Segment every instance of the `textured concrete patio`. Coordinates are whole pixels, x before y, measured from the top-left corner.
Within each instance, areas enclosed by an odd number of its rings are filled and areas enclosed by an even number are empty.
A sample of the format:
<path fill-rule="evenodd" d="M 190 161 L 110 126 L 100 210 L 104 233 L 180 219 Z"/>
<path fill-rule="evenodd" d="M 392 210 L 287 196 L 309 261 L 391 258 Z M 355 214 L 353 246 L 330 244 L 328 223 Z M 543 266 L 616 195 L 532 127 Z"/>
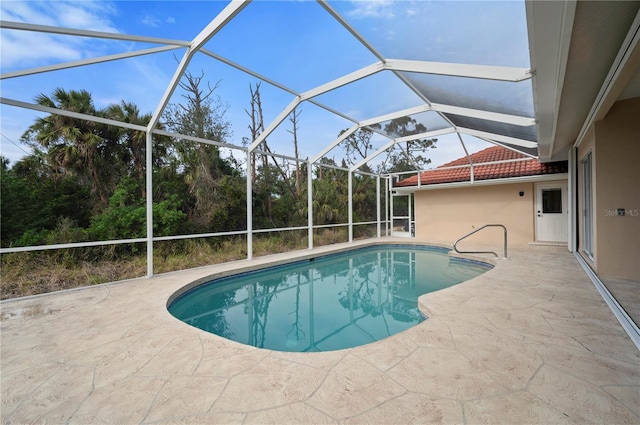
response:
<path fill-rule="evenodd" d="M 563 247 L 531 246 L 511 249 L 509 260 L 498 260 L 495 269 L 463 284 L 421 297 L 421 307 L 430 318 L 414 328 L 371 345 L 327 353 L 283 353 L 247 347 L 191 327 L 175 319 L 166 310 L 167 299 L 182 286 L 198 278 L 240 267 L 253 267 L 275 259 L 292 258 L 292 254 L 200 269 L 1 303 L 1 373 L 2 423 L 94 424 L 99 423 L 130 424 L 294 423 L 475 424 L 481 423 L 608 424 L 640 424 L 640 355 L 573 256 Z"/>

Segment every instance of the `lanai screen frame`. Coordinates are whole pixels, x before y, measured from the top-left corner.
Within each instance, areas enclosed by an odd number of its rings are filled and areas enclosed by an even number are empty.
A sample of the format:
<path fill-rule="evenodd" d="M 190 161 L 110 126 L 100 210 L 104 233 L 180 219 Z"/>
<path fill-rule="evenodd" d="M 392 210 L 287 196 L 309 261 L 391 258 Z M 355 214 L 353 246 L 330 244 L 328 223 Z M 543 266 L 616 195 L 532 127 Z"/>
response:
<path fill-rule="evenodd" d="M 140 131 L 146 134 L 146 193 L 152 193 L 152 147 L 154 134 L 178 138 L 243 151 L 247 157 L 247 170 L 251 169 L 252 153 L 263 153 L 258 150 L 259 145 L 301 104 L 309 102 L 353 123 L 351 127 L 309 159 L 299 161 L 307 164 L 308 204 L 308 226 L 277 229 L 253 229 L 252 196 L 252 183 L 250 178 L 246 178 L 247 230 L 160 237 L 153 236 L 152 196 L 146 198 L 146 238 L 9 248 L 0 248 L 0 254 L 6 253 L 133 243 L 147 243 L 147 277 L 153 277 L 153 242 L 166 240 L 233 235 L 247 235 L 247 260 L 253 259 L 253 235 L 261 232 L 308 229 L 308 249 L 313 249 L 313 230 L 322 226 L 313 226 L 313 166 L 348 137 L 363 127 L 372 130 L 389 139 L 387 143 L 361 161 L 346 169 L 348 175 L 348 241 L 353 241 L 353 225 L 374 223 L 354 223 L 352 211 L 353 173 L 375 176 L 377 192 L 377 238 L 382 237 L 382 223 L 385 223 L 385 236 L 389 231 L 389 216 L 381 217 L 382 201 L 380 195 L 381 182 L 385 181 L 385 211 L 389 211 L 388 204 L 393 178 L 408 173 L 376 174 L 364 172 L 360 168 L 399 143 L 416 139 L 432 138 L 447 134 L 456 133 L 464 151 L 469 156 L 462 135 L 467 135 L 515 150 L 537 148 L 537 142 L 479 129 L 456 126 L 446 115 L 450 114 L 522 127 L 537 125 L 535 118 L 431 102 L 428 96 L 412 83 L 403 73 L 427 74 L 509 82 L 515 83 L 531 79 L 534 73 L 528 68 L 420 61 L 385 57 L 324 0 L 316 0 L 319 5 L 377 58 L 377 62 L 302 93 L 298 92 L 204 48 L 206 43 L 249 4 L 250 0 L 231 1 L 203 30 L 190 41 L 174 40 L 151 37 L 64 28 L 4 21 L 0 21 L 0 28 L 25 31 L 158 44 L 158 47 L 7 73 L 0 75 L 0 80 L 19 77 L 168 51 L 186 49 L 148 125 L 142 126 L 38 105 L 6 98 L 0 98 L 2 104 Z M 157 129 L 160 118 L 192 59 L 196 53 L 201 53 L 281 89 L 295 96 L 291 102 L 248 147 L 233 145 Z M 357 120 L 318 102 L 314 97 L 383 71 L 390 71 L 423 101 L 423 105 L 363 120 Z M 419 113 L 432 110 L 449 123 L 450 127 L 399 138 L 394 138 L 368 126 L 390 120 Z M 269 154 L 287 160 L 296 160 L 291 157 L 270 152 Z M 469 167 L 473 168 L 473 163 L 469 159 Z M 331 227 L 346 225 L 337 223 Z"/>

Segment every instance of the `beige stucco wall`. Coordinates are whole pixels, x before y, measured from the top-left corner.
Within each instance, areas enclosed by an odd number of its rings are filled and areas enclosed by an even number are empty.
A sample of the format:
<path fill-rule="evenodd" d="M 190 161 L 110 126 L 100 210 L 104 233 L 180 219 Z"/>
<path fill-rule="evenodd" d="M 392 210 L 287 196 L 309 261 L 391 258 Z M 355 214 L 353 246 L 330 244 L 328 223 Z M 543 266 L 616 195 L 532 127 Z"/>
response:
<path fill-rule="evenodd" d="M 509 246 L 525 244 L 534 241 L 534 184 L 530 182 L 513 184 L 466 187 L 418 191 L 415 195 L 416 227 L 416 239 L 450 245 L 458 238 L 485 224 L 493 223 L 506 225 L 508 232 Z M 472 249 L 474 244 L 489 244 L 497 250 L 501 250 L 503 239 L 501 228 L 490 228 L 479 232 L 460 244 L 461 249 Z M 520 191 L 524 192 L 524 196 L 519 196 Z"/>
<path fill-rule="evenodd" d="M 640 97 L 615 103 L 604 120 L 595 123 L 595 158 L 597 202 L 594 214 L 596 225 L 597 260 L 596 271 L 602 277 L 610 277 L 640 281 Z M 623 208 L 627 211 L 623 217 L 615 215 L 617 208 Z"/>

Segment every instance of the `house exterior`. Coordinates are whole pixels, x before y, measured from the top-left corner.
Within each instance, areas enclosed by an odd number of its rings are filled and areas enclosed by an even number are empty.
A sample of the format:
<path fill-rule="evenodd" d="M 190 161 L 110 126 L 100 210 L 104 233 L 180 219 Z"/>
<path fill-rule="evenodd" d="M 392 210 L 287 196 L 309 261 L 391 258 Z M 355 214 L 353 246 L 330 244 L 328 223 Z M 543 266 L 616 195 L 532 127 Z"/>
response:
<path fill-rule="evenodd" d="M 445 165 L 466 164 L 466 168 L 432 170 L 396 183 L 393 190 L 400 194 L 412 193 L 415 199 L 415 237 L 451 245 L 460 236 L 486 223 L 503 223 L 509 230 L 509 245 L 556 241 L 554 234 L 559 228 L 567 245 L 636 345 L 640 348 L 640 136 L 640 2 L 609 1 L 601 2 L 578 1 L 574 2 L 527 2 L 528 27 L 536 114 L 537 149 L 529 167 L 540 167 L 540 174 L 523 172 L 514 165 L 489 166 L 486 162 L 500 160 L 484 158 L 493 148 Z M 499 236 L 488 229 L 474 235 L 476 242 L 500 244 Z M 561 197 L 564 224 L 553 222 L 547 229 L 544 219 L 559 208 L 558 193 Z M 469 162 L 475 163 L 472 177 Z"/>
<path fill-rule="evenodd" d="M 640 97 L 615 102 L 603 119 L 595 122 L 590 127 L 580 145 L 576 148 L 577 188 L 577 209 L 582 213 L 578 215 L 577 226 L 577 253 L 603 278 L 625 279 L 640 282 L 640 167 L 638 161 L 640 157 Z M 640 294 L 640 285 L 636 289 Z"/>
<path fill-rule="evenodd" d="M 533 79 L 536 105 L 538 157 L 542 163 L 565 159 L 569 160 L 569 230 L 568 249 L 573 252 L 635 344 L 640 349 L 640 208 L 640 18 L 640 1 L 612 1 L 604 2 L 579 1 L 575 2 L 527 2 L 531 65 L 537 72 Z"/>
<path fill-rule="evenodd" d="M 459 238 L 486 224 L 502 224 L 507 228 L 509 244 L 527 244 L 533 242 L 567 243 L 568 203 L 567 193 L 568 161 L 543 163 L 523 153 L 501 146 L 494 146 L 394 183 L 394 189 L 398 194 L 413 193 L 415 205 L 414 209 L 415 237 L 422 240 L 450 245 Z M 469 242 L 500 245 L 502 241 L 502 230 L 490 228 L 469 237 Z"/>

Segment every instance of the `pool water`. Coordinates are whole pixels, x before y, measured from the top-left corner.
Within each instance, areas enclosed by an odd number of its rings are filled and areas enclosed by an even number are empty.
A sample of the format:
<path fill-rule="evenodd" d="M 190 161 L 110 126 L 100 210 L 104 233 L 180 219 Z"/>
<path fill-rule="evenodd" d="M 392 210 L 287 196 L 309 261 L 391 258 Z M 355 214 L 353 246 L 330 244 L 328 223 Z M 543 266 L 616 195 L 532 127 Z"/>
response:
<path fill-rule="evenodd" d="M 344 252 L 210 281 L 183 294 L 169 305 L 169 312 L 179 319 L 195 327 L 247 345 L 281 351 L 296 352 L 328 351 L 358 346 L 380 340 L 409 328 L 425 320 L 418 307 L 417 299 L 420 295 L 448 287 L 472 278 L 492 268 L 489 264 L 450 258 L 446 250 L 433 247 L 383 245 Z"/>

